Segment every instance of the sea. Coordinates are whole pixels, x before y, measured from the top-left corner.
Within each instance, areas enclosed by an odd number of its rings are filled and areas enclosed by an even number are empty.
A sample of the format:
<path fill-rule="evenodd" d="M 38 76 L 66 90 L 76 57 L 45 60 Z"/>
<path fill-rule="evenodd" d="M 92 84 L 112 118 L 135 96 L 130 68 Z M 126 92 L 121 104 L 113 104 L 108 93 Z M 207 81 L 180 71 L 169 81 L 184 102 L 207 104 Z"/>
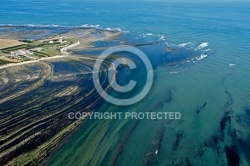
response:
<path fill-rule="evenodd" d="M 89 120 L 79 128 L 51 154 L 44 164 L 52 166 L 113 165 L 125 166 L 130 165 L 198 165 L 250 165 L 250 37 L 250 2 L 228 1 L 217 2 L 201 1 L 185 1 L 179 2 L 159 0 L 155 1 L 142 1 L 138 0 L 124 1 L 119 1 L 47 0 L 0 0 L 0 26 L 6 26 L 49 27 L 53 28 L 64 27 L 89 27 L 114 31 L 121 31 L 129 41 L 160 41 L 181 51 L 181 54 L 200 52 L 199 56 L 193 58 L 171 66 L 165 65 L 154 66 L 154 82 L 149 94 L 140 102 L 133 105 L 124 107 L 105 103 L 96 110 L 100 112 L 114 112 L 118 111 L 131 112 L 145 112 L 149 111 L 168 112 L 180 112 L 182 116 L 180 120 L 130 120 L 126 119 L 110 120 Z"/>

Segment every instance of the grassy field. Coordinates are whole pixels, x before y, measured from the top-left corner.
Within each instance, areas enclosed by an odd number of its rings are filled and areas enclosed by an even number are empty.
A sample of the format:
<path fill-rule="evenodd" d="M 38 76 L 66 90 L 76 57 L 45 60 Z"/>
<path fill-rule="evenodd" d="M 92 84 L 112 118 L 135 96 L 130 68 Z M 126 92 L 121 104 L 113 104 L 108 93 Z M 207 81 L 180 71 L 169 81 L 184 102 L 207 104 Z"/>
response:
<path fill-rule="evenodd" d="M 9 61 L 1 60 L 0 61 L 0 65 L 3 65 L 11 63 Z"/>
<path fill-rule="evenodd" d="M 60 54 L 60 52 L 58 48 L 58 46 L 54 45 L 47 45 L 43 46 L 41 51 L 39 52 L 42 54 L 49 56 L 55 56 Z"/>

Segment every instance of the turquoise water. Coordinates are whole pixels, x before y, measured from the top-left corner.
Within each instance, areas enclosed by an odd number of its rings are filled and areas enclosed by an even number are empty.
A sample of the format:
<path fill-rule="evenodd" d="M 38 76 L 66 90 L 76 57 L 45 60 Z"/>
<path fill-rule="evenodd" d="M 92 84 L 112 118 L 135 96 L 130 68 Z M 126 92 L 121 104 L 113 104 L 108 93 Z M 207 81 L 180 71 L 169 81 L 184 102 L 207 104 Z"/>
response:
<path fill-rule="evenodd" d="M 26 2 L 4 0 L 0 2 L 0 24 L 26 25 L 31 24 L 35 25 L 64 26 L 96 26 L 103 29 L 108 28 L 125 31 L 129 31 L 128 35 L 141 37 L 150 40 L 154 38 L 164 38 L 167 43 L 176 45 L 186 43 L 185 47 L 194 49 L 203 43 L 208 43 L 207 49 L 211 50 L 203 60 L 189 63 L 174 67 L 159 66 L 155 70 L 155 79 L 153 87 L 148 96 L 138 104 L 127 107 L 117 107 L 106 103 L 97 111 L 107 111 L 111 112 L 118 111 L 178 111 L 182 113 L 182 119 L 177 121 L 160 120 L 156 121 L 152 120 L 90 120 L 73 135 L 56 153 L 52 155 L 48 165 L 129 165 L 179 165 L 250 165 L 249 157 L 250 151 L 250 133 L 249 129 L 250 125 L 250 75 L 249 71 L 250 55 L 249 40 L 250 32 L 250 3 L 168 3 L 159 1 L 153 2 L 109 2 L 55 1 L 24 1 Z M 155 150 L 159 150 L 158 154 L 154 154 Z M 152 32 L 153 36 L 145 35 Z"/>

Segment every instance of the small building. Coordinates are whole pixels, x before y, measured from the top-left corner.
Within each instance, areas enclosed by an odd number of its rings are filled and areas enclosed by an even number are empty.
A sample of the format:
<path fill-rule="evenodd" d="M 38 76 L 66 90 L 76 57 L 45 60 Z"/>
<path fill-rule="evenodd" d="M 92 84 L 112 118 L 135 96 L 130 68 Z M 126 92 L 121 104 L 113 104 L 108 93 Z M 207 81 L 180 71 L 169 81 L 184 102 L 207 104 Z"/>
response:
<path fill-rule="evenodd" d="M 15 54 L 20 55 L 26 55 L 26 51 L 24 50 L 19 50 L 15 52 L 17 53 Z"/>
<path fill-rule="evenodd" d="M 58 41 L 61 43 L 63 43 L 63 37 L 60 37 Z"/>

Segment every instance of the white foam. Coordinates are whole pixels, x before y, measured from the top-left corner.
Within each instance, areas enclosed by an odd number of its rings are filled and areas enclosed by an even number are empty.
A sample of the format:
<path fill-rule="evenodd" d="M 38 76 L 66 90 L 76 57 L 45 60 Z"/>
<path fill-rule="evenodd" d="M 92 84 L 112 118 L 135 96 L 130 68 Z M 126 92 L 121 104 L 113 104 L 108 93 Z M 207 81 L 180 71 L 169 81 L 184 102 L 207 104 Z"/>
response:
<path fill-rule="evenodd" d="M 161 35 L 158 41 L 165 40 L 165 36 L 163 35 Z"/>
<path fill-rule="evenodd" d="M 177 74 L 179 72 L 174 71 L 172 72 L 168 72 L 171 74 Z"/>
<path fill-rule="evenodd" d="M 198 47 L 198 49 L 202 49 L 208 46 L 210 44 L 208 42 L 205 42 L 201 43 Z"/>
<path fill-rule="evenodd" d="M 235 64 L 229 64 L 230 68 L 231 67 L 235 66 Z"/>
<path fill-rule="evenodd" d="M 113 28 L 116 30 L 121 32 L 123 31 L 119 28 Z"/>
<path fill-rule="evenodd" d="M 113 29 L 111 28 L 107 28 L 104 30 L 110 31 Z"/>
<path fill-rule="evenodd" d="M 85 24 L 80 27 L 91 28 L 99 28 L 101 26 L 99 25 L 93 25 Z"/>
<path fill-rule="evenodd" d="M 25 24 L 23 25 L 18 25 L 16 26 L 21 26 L 34 27 L 43 27 L 41 28 L 48 27 L 60 27 L 60 25 L 52 24 L 43 25 L 35 24 Z"/>
<path fill-rule="evenodd" d="M 201 54 L 201 58 L 203 59 L 207 57 L 207 55 L 205 54 Z"/>
<path fill-rule="evenodd" d="M 26 26 L 32 27 L 36 26 L 33 24 L 26 24 Z"/>
<path fill-rule="evenodd" d="M 202 54 L 198 57 L 196 57 L 197 60 L 201 60 L 207 57 L 207 55 L 206 54 Z"/>
<path fill-rule="evenodd" d="M 208 49 L 204 50 L 204 52 L 207 52 L 211 50 L 212 49 Z"/>
<path fill-rule="evenodd" d="M 110 31 L 114 31 L 123 32 L 120 28 L 105 28 L 104 30 Z"/>
<path fill-rule="evenodd" d="M 144 35 L 148 36 L 152 36 L 154 34 L 151 33 L 147 33 Z"/>
<path fill-rule="evenodd" d="M 189 43 L 182 43 L 177 46 L 181 47 L 184 47 Z"/>
<path fill-rule="evenodd" d="M 60 25 L 55 24 L 53 24 L 49 26 L 53 27 L 60 27 Z"/>
<path fill-rule="evenodd" d="M 184 47 L 190 44 L 192 44 L 192 42 L 188 42 L 186 43 L 182 43 L 177 46 L 181 47 Z"/>

